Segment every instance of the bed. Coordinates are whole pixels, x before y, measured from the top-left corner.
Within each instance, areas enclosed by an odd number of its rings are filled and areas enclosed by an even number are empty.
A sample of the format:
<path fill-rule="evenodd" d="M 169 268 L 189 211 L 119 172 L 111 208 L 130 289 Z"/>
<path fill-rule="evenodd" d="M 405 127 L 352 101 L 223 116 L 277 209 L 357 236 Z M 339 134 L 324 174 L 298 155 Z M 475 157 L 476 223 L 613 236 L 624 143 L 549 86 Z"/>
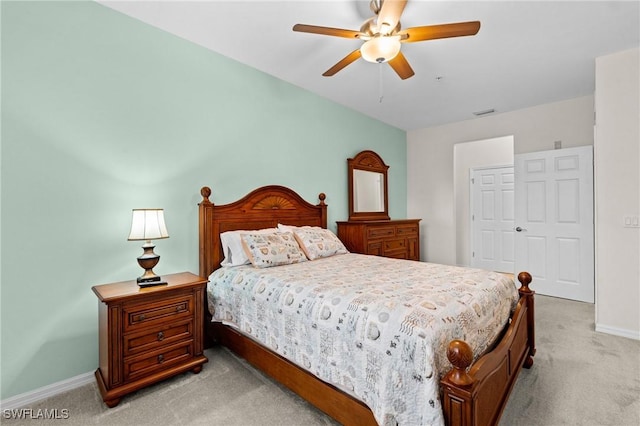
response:
<path fill-rule="evenodd" d="M 521 367 L 531 368 L 535 352 L 534 333 L 534 293 L 529 289 L 530 275 L 524 271 L 517 276 L 522 286 L 517 290 L 517 300 L 507 313 L 511 315 L 489 341 L 483 338 L 489 348 L 472 347 L 464 341 L 455 339 L 445 344 L 443 351 L 452 367 L 448 372 L 436 375 L 440 380 L 436 401 L 426 398 L 421 404 L 434 406 L 441 415 L 432 422 L 453 425 L 486 425 L 497 424 Z M 407 424 L 406 418 L 380 415 L 376 404 L 378 399 L 385 399 L 384 395 L 371 398 L 371 393 L 380 393 L 369 389 L 369 395 L 355 392 L 342 380 L 322 380 L 323 374 L 316 361 L 313 374 L 300 358 L 282 351 L 277 342 L 259 342 L 255 334 L 233 324 L 233 319 L 212 321 L 212 314 L 207 311 L 204 327 L 208 340 L 225 346 L 341 423 L 348 425 L 392 424 L 402 418 L 401 424 Z M 307 202 L 291 189 L 280 186 L 266 186 L 255 190 L 236 202 L 217 206 L 210 201 L 211 191 L 207 186 L 201 189 L 202 200 L 199 205 L 200 276 L 208 277 L 214 273 L 232 281 L 237 278 L 227 274 L 227 270 L 245 270 L 242 274 L 250 274 L 252 267 L 226 268 L 218 271 L 224 256 L 219 236 L 227 231 L 275 228 L 279 224 L 327 228 L 327 208 L 324 194 L 319 194 L 319 203 L 315 205 Z M 336 260 L 326 259 L 305 262 L 316 267 L 324 266 L 323 262 L 346 262 L 350 257 L 363 264 L 365 269 L 373 257 L 360 255 L 335 256 Z M 408 268 L 425 267 L 416 262 L 377 258 L 381 262 L 398 262 Z M 335 363 L 342 356 L 334 354 L 327 364 Z M 290 276 L 301 276 L 300 270 L 296 269 Z M 208 305 L 215 309 L 216 302 L 209 299 Z M 379 418 L 374 415 L 370 405 L 374 406 Z M 397 382 L 410 380 L 397 376 Z M 325 372 L 324 377 L 331 377 L 332 372 Z M 305 264 L 295 264 L 291 268 L 301 267 Z M 469 336 L 474 343 L 479 339 Z M 385 264 L 386 269 L 393 267 Z"/>

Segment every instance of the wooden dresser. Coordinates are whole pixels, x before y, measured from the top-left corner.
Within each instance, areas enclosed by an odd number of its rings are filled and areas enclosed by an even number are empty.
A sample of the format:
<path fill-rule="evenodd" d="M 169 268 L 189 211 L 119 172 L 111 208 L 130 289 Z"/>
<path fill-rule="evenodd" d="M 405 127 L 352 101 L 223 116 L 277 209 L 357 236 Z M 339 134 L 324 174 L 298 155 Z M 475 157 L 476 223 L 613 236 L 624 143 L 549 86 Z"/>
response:
<path fill-rule="evenodd" d="M 350 252 L 413 260 L 420 260 L 419 239 L 419 225 L 420 219 L 407 219 L 402 220 L 360 221 L 349 221 L 337 222 L 338 236 Z"/>
<path fill-rule="evenodd" d="M 114 407 L 120 402 L 122 396 L 169 377 L 190 370 L 198 374 L 208 359 L 203 355 L 203 322 L 206 279 L 184 271 L 184 273 L 161 276 L 168 284 L 142 288 L 138 286 L 135 280 L 95 286 L 92 289 L 99 299 L 99 366 L 95 374 L 102 397 L 107 406 Z"/>

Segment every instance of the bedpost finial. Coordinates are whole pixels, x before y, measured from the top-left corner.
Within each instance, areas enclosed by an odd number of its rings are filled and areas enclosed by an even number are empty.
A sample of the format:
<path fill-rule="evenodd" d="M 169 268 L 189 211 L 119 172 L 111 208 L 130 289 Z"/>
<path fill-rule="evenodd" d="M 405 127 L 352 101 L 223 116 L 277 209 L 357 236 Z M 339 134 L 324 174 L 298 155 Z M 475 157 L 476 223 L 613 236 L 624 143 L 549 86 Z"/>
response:
<path fill-rule="evenodd" d="M 467 372 L 467 370 L 473 361 L 473 352 L 470 346 L 463 340 L 453 340 L 449 345 L 447 352 L 447 358 L 454 367 L 447 376 L 454 385 L 466 387 L 472 385 L 473 379 Z"/>
<path fill-rule="evenodd" d="M 209 198 L 211 194 L 211 190 L 209 187 L 205 186 L 203 186 L 200 191 L 200 193 L 203 198 L 202 203 L 206 203 L 204 204 L 210 203 L 210 202 Z"/>
<path fill-rule="evenodd" d="M 319 205 L 325 205 L 326 194 L 324 193 L 320 193 L 318 197 L 320 201 Z"/>
<path fill-rule="evenodd" d="M 521 284 L 522 286 L 519 290 L 526 293 L 530 293 L 532 292 L 529 288 L 529 284 L 531 283 L 532 279 L 531 275 L 527 272 L 522 271 L 518 275 L 518 280 Z"/>

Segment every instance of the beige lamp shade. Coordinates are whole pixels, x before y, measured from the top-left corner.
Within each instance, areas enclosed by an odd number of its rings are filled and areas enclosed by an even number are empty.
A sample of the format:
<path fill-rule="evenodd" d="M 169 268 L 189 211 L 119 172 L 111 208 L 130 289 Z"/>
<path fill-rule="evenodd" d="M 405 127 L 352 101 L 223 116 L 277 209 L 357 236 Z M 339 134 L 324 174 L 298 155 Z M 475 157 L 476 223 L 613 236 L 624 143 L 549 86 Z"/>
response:
<path fill-rule="evenodd" d="M 163 209 L 132 209 L 132 217 L 131 230 L 128 239 L 130 241 L 159 239 L 168 238 L 169 236 L 165 223 Z"/>

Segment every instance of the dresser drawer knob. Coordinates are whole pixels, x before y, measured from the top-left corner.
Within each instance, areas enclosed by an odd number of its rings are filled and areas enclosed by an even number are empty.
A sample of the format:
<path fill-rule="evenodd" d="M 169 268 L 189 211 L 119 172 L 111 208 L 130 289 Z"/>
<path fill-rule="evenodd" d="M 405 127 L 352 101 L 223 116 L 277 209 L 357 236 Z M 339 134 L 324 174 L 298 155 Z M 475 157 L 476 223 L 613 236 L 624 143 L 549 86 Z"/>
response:
<path fill-rule="evenodd" d="M 157 339 L 158 341 L 162 341 L 164 338 L 165 337 L 163 332 L 161 330 L 157 335 Z"/>
<path fill-rule="evenodd" d="M 159 356 L 158 354 L 157 360 L 158 358 L 158 363 L 162 363 L 164 360 L 164 356 L 165 355 L 161 354 Z"/>
<path fill-rule="evenodd" d="M 145 317 L 144 313 L 143 315 L 142 313 L 140 316 L 139 314 L 138 320 L 140 321 L 144 321 Z"/>

